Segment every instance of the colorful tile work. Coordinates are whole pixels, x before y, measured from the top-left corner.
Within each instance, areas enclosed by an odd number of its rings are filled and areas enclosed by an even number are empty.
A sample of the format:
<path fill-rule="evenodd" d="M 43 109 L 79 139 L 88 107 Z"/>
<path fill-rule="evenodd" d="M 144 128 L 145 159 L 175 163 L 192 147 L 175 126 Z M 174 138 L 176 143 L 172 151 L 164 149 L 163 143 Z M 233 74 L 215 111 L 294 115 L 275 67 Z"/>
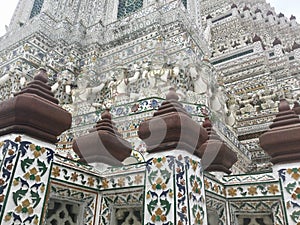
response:
<path fill-rule="evenodd" d="M 185 158 L 184 156 L 185 168 L 187 172 L 186 175 L 188 182 L 187 184 L 188 196 L 189 211 L 190 223 L 195 224 L 206 224 L 207 216 L 206 211 L 206 207 L 205 190 L 204 192 L 205 187 L 203 179 L 203 170 L 199 159 L 197 158 L 191 158 L 187 156 Z M 179 161 L 180 160 L 180 156 L 178 156 Z M 177 168 L 176 171 L 177 173 Z"/>
<path fill-rule="evenodd" d="M 144 191 L 142 187 L 141 189 L 129 189 L 125 192 L 123 191 L 119 191 L 111 193 L 103 193 L 102 203 L 101 207 L 99 224 L 102 225 L 108 225 L 112 223 L 111 221 L 112 217 L 112 213 L 114 213 L 114 209 L 122 207 L 130 208 L 132 206 L 142 207 L 144 195 Z"/>
<path fill-rule="evenodd" d="M 259 197 L 270 196 L 268 197 L 277 196 L 281 196 L 280 185 L 277 181 L 276 183 L 269 183 L 249 184 L 244 185 L 244 184 L 237 186 L 228 186 L 226 187 L 227 197 L 228 199 L 233 198 L 238 198 L 255 197 Z"/>
<path fill-rule="evenodd" d="M 268 199 L 263 199 L 265 200 L 259 199 L 261 200 L 241 201 L 233 201 L 229 202 L 230 211 L 231 213 L 231 223 L 229 224 L 238 224 L 237 219 L 237 215 L 244 214 L 249 214 L 254 215 L 256 214 L 267 213 L 273 216 L 273 224 L 286 224 L 284 218 L 283 204 L 282 203 L 280 199 L 276 199 L 272 200 Z"/>
<path fill-rule="evenodd" d="M 0 141 L 1 158 L 0 185 L 1 185 L 0 192 L 0 211 L 1 215 L 3 215 L 4 207 L 5 207 L 5 203 L 8 199 L 9 188 L 11 181 L 13 177 L 13 170 L 15 170 L 15 165 L 17 161 L 19 154 L 19 148 L 18 144 L 14 142 L 9 140 L 6 140 L 1 142 Z"/>
<path fill-rule="evenodd" d="M 226 182 L 227 185 L 244 183 L 257 182 L 267 182 L 274 181 L 275 179 L 272 173 L 261 173 L 257 174 L 248 174 L 232 176 L 225 176 L 223 177 L 223 181 Z"/>
<path fill-rule="evenodd" d="M 100 187 L 103 191 L 103 189 L 107 190 L 108 189 L 119 189 L 138 186 L 142 186 L 144 183 L 144 173 L 134 173 L 136 174 L 131 174 L 119 175 L 111 176 L 103 178 L 102 177 Z"/>
<path fill-rule="evenodd" d="M 218 217 L 218 225 L 225 225 L 226 223 L 226 214 L 227 216 L 226 209 L 226 201 L 221 199 L 216 198 L 208 194 L 207 196 L 206 194 L 206 200 L 207 212 L 212 211 L 217 213 Z M 208 221 L 210 221 L 209 214 L 208 216 Z"/>
<path fill-rule="evenodd" d="M 280 169 L 278 170 L 278 174 L 283 187 L 283 192 L 285 203 L 289 224 L 300 224 L 300 169 L 299 164 L 295 163 L 289 167 Z"/>
<path fill-rule="evenodd" d="M 90 189 L 99 190 L 120 188 L 140 186 L 144 185 L 145 164 L 143 163 L 130 165 L 119 167 L 108 167 L 105 171 L 101 172 L 89 165 L 83 164 L 77 162 L 60 156 L 56 156 L 56 160 L 53 165 L 52 169 L 51 178 L 58 181 L 74 185 L 75 184 L 83 188 Z"/>
<path fill-rule="evenodd" d="M 145 163 L 141 163 L 139 164 L 135 164 L 126 166 L 118 167 L 111 167 L 98 175 L 103 176 L 101 180 L 100 189 L 100 190 L 117 189 L 121 189 L 131 187 L 135 187 L 142 186 L 144 185 L 145 173 Z"/>
<path fill-rule="evenodd" d="M 224 198 L 226 197 L 226 193 L 225 186 L 219 182 L 218 182 L 214 179 L 213 179 L 208 176 L 204 176 L 204 181 L 205 191 L 208 192 L 212 193 L 217 196 L 223 197 Z"/>
<path fill-rule="evenodd" d="M 143 99 L 136 102 L 132 102 L 124 105 L 113 106 L 111 110 L 111 114 L 116 118 L 123 116 L 127 116 L 148 111 L 155 110 L 160 106 L 164 99 L 160 98 L 150 98 L 148 99 Z M 187 111 L 190 114 L 196 116 L 204 117 L 210 114 L 210 111 L 208 107 L 202 104 L 194 104 L 183 102 L 182 101 L 183 106 Z"/>
<path fill-rule="evenodd" d="M 176 177 L 172 176 L 174 169 L 175 161 L 174 163 L 175 157 L 160 157 L 156 158 L 153 158 L 147 161 L 146 171 L 147 170 L 146 188 L 145 192 L 146 196 L 145 203 L 145 210 L 147 210 L 147 215 L 149 215 L 145 219 L 144 223 L 148 225 L 161 223 L 166 224 L 174 224 L 174 210 L 172 206 L 174 199 L 174 187 L 175 178 Z M 178 201 L 183 200 L 181 203 L 182 206 L 186 206 L 185 202 L 186 196 L 186 191 L 183 185 L 182 189 L 178 195 Z M 187 219 L 187 209 L 181 213 L 179 213 L 183 215 L 181 219 Z M 177 180 L 180 179 L 180 174 L 177 175 Z M 185 185 L 185 177 L 182 184 Z M 181 173 L 184 175 L 184 172 Z"/>
<path fill-rule="evenodd" d="M 120 0 L 119 3 L 118 7 L 118 11 L 117 18 L 119 19 L 123 17 L 127 16 L 132 13 L 136 11 L 141 8 L 142 8 L 143 4 L 143 0 Z"/>
<path fill-rule="evenodd" d="M 187 154 L 184 152 L 174 153 L 170 155 L 151 158 L 147 161 L 146 172 L 146 188 L 145 192 L 146 196 L 145 203 L 145 209 L 147 212 L 144 219 L 144 224 L 150 225 L 155 224 L 188 224 L 192 221 L 193 224 L 206 224 L 205 204 L 204 193 L 203 174 L 200 162 L 188 156 L 184 157 L 182 156 Z"/>
<path fill-rule="evenodd" d="M 17 136 L 14 141 L 10 140 L 6 140 L 0 143 L 2 153 L 6 153 L 1 164 L 0 180 L 2 184 L 1 187 L 1 218 L 4 218 L 1 224 L 39 224 L 43 213 L 47 187 L 48 189 L 48 181 L 54 154 L 53 150 L 47 147 L 43 147 L 43 143 L 37 144 L 32 143 L 33 139 L 29 139 L 25 137 Z"/>
<path fill-rule="evenodd" d="M 91 171 L 86 170 L 85 168 L 89 168 L 82 165 L 81 167 L 71 167 L 70 164 L 70 160 L 69 163 L 63 164 L 56 162 L 53 165 L 51 175 L 51 179 L 55 180 L 79 186 L 83 188 L 92 189 L 96 189 L 98 190 L 101 186 L 101 180 L 99 176 Z M 71 163 L 72 164 L 76 162 Z"/>
<path fill-rule="evenodd" d="M 60 201 L 69 200 L 73 202 L 78 202 L 83 209 L 83 213 L 84 215 L 83 220 L 83 224 L 86 225 L 96 224 L 95 217 L 96 211 L 98 207 L 98 192 L 96 191 L 92 191 L 88 190 L 85 188 L 78 188 L 78 186 L 70 186 L 63 183 L 57 182 L 53 182 L 52 180 L 51 185 L 51 189 L 49 202 L 50 201 L 51 203 L 51 199 L 59 199 Z"/>

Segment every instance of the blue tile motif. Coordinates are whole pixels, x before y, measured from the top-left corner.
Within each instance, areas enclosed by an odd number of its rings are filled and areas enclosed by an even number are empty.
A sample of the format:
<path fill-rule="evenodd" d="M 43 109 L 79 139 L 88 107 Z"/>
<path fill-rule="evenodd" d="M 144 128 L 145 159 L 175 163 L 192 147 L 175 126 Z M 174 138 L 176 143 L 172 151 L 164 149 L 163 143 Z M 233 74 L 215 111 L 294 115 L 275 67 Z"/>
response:
<path fill-rule="evenodd" d="M 30 18 L 30 19 L 39 14 L 41 11 L 44 1 L 45 0 L 35 0 L 31 11 Z"/>
<path fill-rule="evenodd" d="M 121 0 L 119 1 L 118 10 L 117 19 L 121 18 L 125 17 L 125 16 L 134 12 L 141 8 L 142 8 L 143 4 L 143 0 Z"/>

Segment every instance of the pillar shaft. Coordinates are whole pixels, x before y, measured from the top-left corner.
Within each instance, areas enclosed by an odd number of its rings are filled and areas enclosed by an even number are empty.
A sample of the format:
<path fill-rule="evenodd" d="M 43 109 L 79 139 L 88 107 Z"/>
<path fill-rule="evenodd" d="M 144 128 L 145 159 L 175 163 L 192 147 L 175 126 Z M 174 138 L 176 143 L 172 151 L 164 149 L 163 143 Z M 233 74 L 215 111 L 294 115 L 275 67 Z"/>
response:
<path fill-rule="evenodd" d="M 278 164 L 273 166 L 273 172 L 275 177 L 279 178 L 281 184 L 284 204 L 284 208 L 286 212 L 286 216 L 287 224 L 290 225 L 299 225 L 300 223 L 300 164 L 298 163 L 288 163 L 286 164 Z"/>
<path fill-rule="evenodd" d="M 144 220 L 144 224 L 150 225 L 163 224 L 167 225 L 176 224 L 180 225 L 187 224 L 197 224 L 206 225 L 207 221 L 205 200 L 205 196 L 203 181 L 203 174 L 199 158 L 185 151 L 175 150 L 167 152 L 163 152 L 149 155 L 150 159 L 147 161 L 145 191 Z"/>
<path fill-rule="evenodd" d="M 0 177 L 1 186 L 0 191 L 0 218 L 3 218 L 0 222 L 1 225 L 17 224 L 32 224 L 37 225 L 43 223 L 44 210 L 47 202 L 47 192 L 49 184 L 49 179 L 51 174 L 51 170 L 55 146 L 51 144 L 23 135 L 14 134 L 11 134 L 0 137 L 1 164 Z"/>

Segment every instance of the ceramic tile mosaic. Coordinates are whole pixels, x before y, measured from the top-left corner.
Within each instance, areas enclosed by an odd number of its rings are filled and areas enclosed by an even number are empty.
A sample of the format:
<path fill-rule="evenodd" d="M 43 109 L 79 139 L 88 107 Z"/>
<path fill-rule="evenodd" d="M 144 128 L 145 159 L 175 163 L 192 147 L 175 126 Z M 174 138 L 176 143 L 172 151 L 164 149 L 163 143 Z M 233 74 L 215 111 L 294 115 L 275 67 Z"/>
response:
<path fill-rule="evenodd" d="M 1 138 L 4 141 L 0 141 L 1 151 L 4 155 L 3 161 L 1 163 L 0 182 L 1 180 L 1 198 L 0 211 L 2 220 L 2 224 L 39 224 L 43 219 L 44 208 L 47 197 L 46 195 L 49 184 L 48 183 L 54 155 L 54 146 L 52 145 L 35 140 L 24 135 L 8 135 Z"/>

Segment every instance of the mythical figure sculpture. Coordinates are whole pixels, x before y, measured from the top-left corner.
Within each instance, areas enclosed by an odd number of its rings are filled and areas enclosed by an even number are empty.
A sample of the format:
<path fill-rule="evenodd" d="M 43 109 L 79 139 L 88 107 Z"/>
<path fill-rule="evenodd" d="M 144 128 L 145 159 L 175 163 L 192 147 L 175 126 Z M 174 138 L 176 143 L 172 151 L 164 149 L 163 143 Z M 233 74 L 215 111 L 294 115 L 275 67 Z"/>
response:
<path fill-rule="evenodd" d="M 125 97 L 125 98 L 129 96 L 128 95 L 127 87 L 129 83 L 133 83 L 137 81 L 140 75 L 140 68 L 138 64 L 134 64 L 132 70 L 133 72 L 134 70 L 134 75 L 131 77 L 129 77 L 129 71 L 126 67 L 122 66 L 118 67 L 113 74 L 113 79 L 108 85 L 108 86 L 111 90 L 111 95 L 115 100 L 119 100 Z M 130 97 L 131 97 L 135 98 L 134 93 L 132 93 Z"/>
<path fill-rule="evenodd" d="M 208 78 L 209 74 L 206 73 L 210 72 L 206 70 L 208 69 L 200 68 L 198 64 L 193 63 L 188 65 L 188 72 L 189 74 L 192 78 L 194 82 L 194 91 L 199 94 L 203 94 L 208 92 L 209 82 Z"/>
<path fill-rule="evenodd" d="M 79 111 L 77 113 L 80 111 L 91 112 L 95 110 L 93 106 L 93 98 L 96 94 L 97 93 L 101 91 L 105 85 L 105 83 L 101 83 L 100 85 L 94 87 L 90 87 L 90 84 L 89 75 L 84 74 L 80 74 L 78 78 L 77 79 L 77 88 L 72 90 L 72 96 L 73 104 L 75 108 L 75 111 Z"/>
<path fill-rule="evenodd" d="M 74 74 L 72 73 L 68 70 L 65 70 L 57 74 L 57 81 L 51 87 L 51 91 L 55 93 L 55 97 L 59 99 L 60 103 L 63 103 L 68 104 L 72 102 L 71 89 L 71 84 L 73 83 L 74 79 Z"/>

